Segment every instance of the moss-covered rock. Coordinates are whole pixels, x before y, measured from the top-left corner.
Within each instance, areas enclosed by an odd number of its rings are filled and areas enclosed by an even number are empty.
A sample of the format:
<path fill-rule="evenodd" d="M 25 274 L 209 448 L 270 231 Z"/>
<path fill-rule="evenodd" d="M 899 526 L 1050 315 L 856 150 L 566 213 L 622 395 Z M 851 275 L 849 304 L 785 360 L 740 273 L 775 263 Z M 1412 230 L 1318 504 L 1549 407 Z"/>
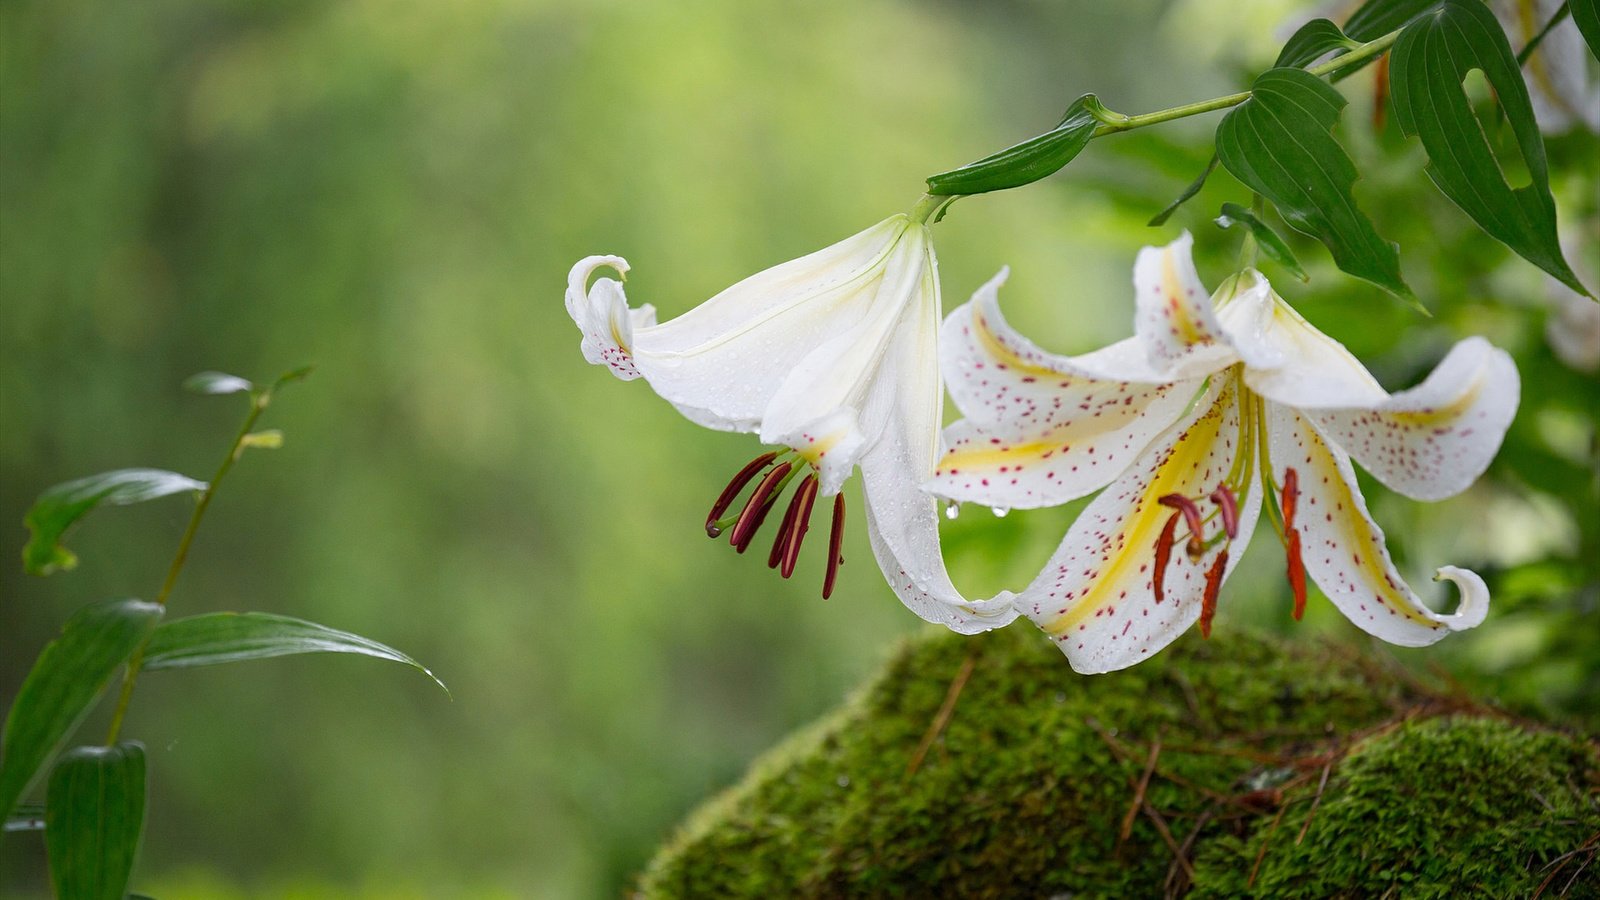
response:
<path fill-rule="evenodd" d="M 908 896 L 1128 898 L 1184 894 L 1209 897 L 1530 896 L 1553 870 L 1552 897 L 1576 874 L 1567 896 L 1596 896 L 1600 861 L 1578 876 L 1592 849 L 1568 856 L 1600 829 L 1600 752 L 1590 740 L 1507 720 L 1470 703 L 1430 694 L 1399 674 L 1327 646 L 1285 645 L 1237 633 L 1206 642 L 1190 636 L 1148 663 L 1111 676 L 1074 676 L 1054 648 L 1018 627 L 971 639 L 941 633 L 909 643 L 854 701 L 759 761 L 744 781 L 697 812 L 643 874 L 641 892 L 649 897 Z"/>

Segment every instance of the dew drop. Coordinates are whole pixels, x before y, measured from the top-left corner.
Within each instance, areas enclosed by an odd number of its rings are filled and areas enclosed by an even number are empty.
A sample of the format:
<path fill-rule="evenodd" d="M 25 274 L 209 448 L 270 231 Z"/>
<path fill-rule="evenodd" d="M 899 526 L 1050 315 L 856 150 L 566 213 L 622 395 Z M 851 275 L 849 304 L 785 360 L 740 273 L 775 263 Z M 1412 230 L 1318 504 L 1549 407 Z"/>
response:
<path fill-rule="evenodd" d="M 946 519 L 954 520 L 959 516 L 960 504 L 955 501 L 950 501 L 946 504 L 945 513 Z"/>
<path fill-rule="evenodd" d="M 994 516 L 998 518 L 1002 518 L 1008 515 L 1010 511 L 1010 507 L 992 507 L 991 510 Z"/>

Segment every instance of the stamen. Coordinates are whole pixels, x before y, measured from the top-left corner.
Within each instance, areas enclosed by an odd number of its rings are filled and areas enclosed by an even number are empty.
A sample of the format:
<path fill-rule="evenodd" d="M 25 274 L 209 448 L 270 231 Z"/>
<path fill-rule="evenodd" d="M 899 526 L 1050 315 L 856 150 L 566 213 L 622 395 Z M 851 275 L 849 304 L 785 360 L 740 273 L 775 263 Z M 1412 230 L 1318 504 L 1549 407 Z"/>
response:
<path fill-rule="evenodd" d="M 1212 622 L 1216 609 L 1216 605 L 1228 558 L 1228 550 L 1225 546 L 1215 559 L 1207 573 L 1200 618 L 1200 627 L 1203 638 L 1209 638 Z"/>
<path fill-rule="evenodd" d="M 780 571 L 784 578 L 790 577 L 794 571 L 803 539 L 809 527 L 809 521 L 813 506 L 819 487 L 818 478 L 813 474 L 808 476 L 803 480 L 791 502 L 791 509 L 798 509 L 790 529 L 790 537 L 784 549 Z"/>
<path fill-rule="evenodd" d="M 822 594 L 824 601 L 830 597 L 834 587 L 838 569 L 844 563 L 841 553 L 844 530 L 845 510 L 844 496 L 842 491 L 835 495 L 826 571 Z"/>
<path fill-rule="evenodd" d="M 792 536 L 792 530 L 797 511 L 797 504 L 793 501 L 799 498 L 797 493 L 787 508 L 767 560 L 768 567 L 772 569 L 778 568 L 788 544 Z"/>
<path fill-rule="evenodd" d="M 792 462 L 784 462 L 771 469 L 758 485 L 740 515 L 732 530 L 730 542 L 742 552 L 764 519 L 770 504 L 767 502 L 775 487 L 792 468 Z"/>
<path fill-rule="evenodd" d="M 1238 517 L 1237 502 L 1232 490 L 1225 485 L 1220 485 L 1209 497 L 1217 504 L 1221 515 L 1225 533 L 1230 541 L 1238 537 Z"/>
<path fill-rule="evenodd" d="M 1164 601 L 1164 579 L 1175 538 L 1176 527 L 1182 514 L 1175 512 L 1170 516 L 1157 541 L 1153 573 L 1153 582 L 1155 601 L 1158 605 Z"/>
<path fill-rule="evenodd" d="M 1287 575 L 1294 596 L 1293 617 L 1297 622 L 1303 617 L 1306 601 L 1306 572 L 1302 556 L 1300 537 L 1294 526 L 1293 521 L 1298 495 L 1298 477 L 1295 469 L 1287 468 L 1285 474 L 1282 491 L 1283 495 L 1281 504 L 1284 522 L 1284 535 L 1287 565 Z"/>
<path fill-rule="evenodd" d="M 720 494 L 707 517 L 705 528 L 707 535 L 713 539 L 721 535 L 722 531 L 719 521 L 745 486 L 758 472 L 772 462 L 778 454 L 776 450 L 761 455 L 747 464 L 737 473 Z"/>
<path fill-rule="evenodd" d="M 1158 503 L 1179 510 L 1187 521 L 1190 531 L 1186 552 L 1192 562 L 1198 562 L 1205 550 L 1203 533 L 1203 519 L 1196 504 L 1188 498 L 1180 494 L 1172 493 L 1159 498 Z"/>

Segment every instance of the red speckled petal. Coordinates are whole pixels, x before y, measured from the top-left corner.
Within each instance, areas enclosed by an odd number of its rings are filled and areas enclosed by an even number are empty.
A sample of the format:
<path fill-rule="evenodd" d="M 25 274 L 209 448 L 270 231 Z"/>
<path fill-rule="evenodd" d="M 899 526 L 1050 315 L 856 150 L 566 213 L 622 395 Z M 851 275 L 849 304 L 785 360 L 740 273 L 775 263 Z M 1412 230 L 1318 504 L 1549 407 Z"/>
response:
<path fill-rule="evenodd" d="M 1017 599 L 1021 610 L 1055 640 L 1077 672 L 1096 673 L 1125 668 L 1151 656 L 1193 625 L 1200 617 L 1208 570 L 1226 545 L 1221 543 L 1191 561 L 1181 548 L 1189 529 L 1180 524 L 1177 544 L 1166 565 L 1163 602 L 1156 603 L 1153 584 L 1156 550 L 1162 531 L 1174 511 L 1158 502 L 1166 494 L 1207 497 L 1229 473 L 1240 447 L 1239 388 L 1234 378 L 1214 384 L 1193 413 L 1165 434 L 1079 516 L 1043 571 Z M 1254 478 L 1239 499 L 1238 539 L 1223 577 L 1236 563 L 1258 520 L 1262 496 L 1258 481 Z M 1206 526 L 1208 539 L 1224 529 L 1220 516 L 1213 516 Z"/>
<path fill-rule="evenodd" d="M 1438 574 L 1455 582 L 1462 591 L 1457 611 L 1447 615 L 1434 612 L 1422 603 L 1397 572 L 1386 549 L 1383 532 L 1370 517 L 1347 455 L 1308 419 L 1292 409 L 1269 403 L 1267 415 L 1271 459 L 1274 475 L 1281 484 L 1289 467 L 1297 471 L 1298 492 L 1293 525 L 1301 537 L 1302 558 L 1306 572 L 1345 616 L 1362 629 L 1389 642 L 1405 646 L 1422 646 L 1436 642 L 1451 631 L 1473 627 L 1482 621 L 1487 611 L 1488 593 L 1481 579 L 1467 570 L 1445 567 Z"/>
<path fill-rule="evenodd" d="M 1213 310 L 1211 295 L 1200 281 L 1192 261 L 1192 236 L 1186 232 L 1165 247 L 1143 247 L 1136 258 L 1133 278 L 1136 295 L 1135 330 L 1145 349 L 1151 367 L 1172 379 L 1201 377 L 1232 363 L 1238 358 Z"/>
<path fill-rule="evenodd" d="M 1508 354 L 1476 336 L 1458 343 L 1419 387 L 1397 394 L 1371 409 L 1336 410 L 1310 414 L 1332 440 L 1389 488 L 1416 500 L 1438 500 L 1461 492 L 1481 475 L 1496 453 L 1518 406 L 1520 387 L 1516 366 Z"/>

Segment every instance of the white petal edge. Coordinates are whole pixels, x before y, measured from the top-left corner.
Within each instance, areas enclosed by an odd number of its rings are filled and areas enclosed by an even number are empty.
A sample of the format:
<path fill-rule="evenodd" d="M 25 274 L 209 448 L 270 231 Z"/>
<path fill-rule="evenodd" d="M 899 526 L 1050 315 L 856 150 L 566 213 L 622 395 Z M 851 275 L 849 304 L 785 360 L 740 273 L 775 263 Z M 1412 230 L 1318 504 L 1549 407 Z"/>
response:
<path fill-rule="evenodd" d="M 1213 310 L 1211 294 L 1199 279 L 1192 260 L 1193 236 L 1186 230 L 1178 238 L 1163 247 L 1145 246 L 1137 254 L 1133 274 L 1135 297 L 1135 332 L 1144 347 L 1151 368 L 1170 379 L 1202 377 L 1235 362 L 1238 358 Z"/>
<path fill-rule="evenodd" d="M 582 259 L 570 270 L 565 297 L 566 309 L 583 334 L 581 349 L 586 360 L 592 364 L 605 365 L 621 380 L 631 380 L 641 377 L 632 357 L 633 334 L 636 329 L 655 325 L 655 309 L 648 304 L 636 310 L 629 308 L 622 283 L 616 279 L 600 278 L 591 286 L 589 282 L 596 269 L 608 266 L 624 277 L 630 267 L 625 259 L 616 256 L 594 255 Z"/>

